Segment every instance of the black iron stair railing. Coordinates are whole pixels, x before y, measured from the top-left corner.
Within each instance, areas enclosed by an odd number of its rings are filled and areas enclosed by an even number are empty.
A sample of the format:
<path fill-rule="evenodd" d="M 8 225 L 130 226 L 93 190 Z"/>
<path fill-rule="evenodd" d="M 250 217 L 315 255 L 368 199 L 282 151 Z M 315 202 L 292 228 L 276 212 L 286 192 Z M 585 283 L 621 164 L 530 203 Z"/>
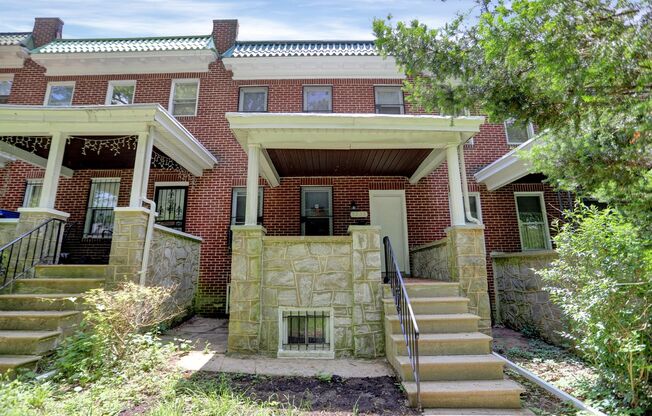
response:
<path fill-rule="evenodd" d="M 4 289 L 17 279 L 23 277 L 34 268 L 37 264 L 57 263 L 59 256 L 65 221 L 59 219 L 51 218 L 46 221 L 37 227 L 23 234 L 6 244 L 0 247 L 0 289 Z"/>
<path fill-rule="evenodd" d="M 383 239 L 385 258 L 385 268 L 384 283 L 389 283 L 391 287 L 392 296 L 397 310 L 399 321 L 406 345 L 407 353 L 411 365 L 416 387 L 417 407 L 421 409 L 420 388 L 419 359 L 419 330 L 407 290 L 390 242 L 389 237 L 385 236 Z"/>

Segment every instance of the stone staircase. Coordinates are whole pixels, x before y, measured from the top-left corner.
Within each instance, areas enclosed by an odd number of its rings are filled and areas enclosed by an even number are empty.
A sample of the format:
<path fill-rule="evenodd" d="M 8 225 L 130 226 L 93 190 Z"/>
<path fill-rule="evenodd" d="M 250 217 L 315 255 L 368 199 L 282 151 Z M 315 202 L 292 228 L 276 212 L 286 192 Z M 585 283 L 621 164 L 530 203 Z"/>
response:
<path fill-rule="evenodd" d="M 0 293 L 0 374 L 20 367 L 34 369 L 39 360 L 54 349 L 66 335 L 70 335 L 81 319 L 81 298 L 87 290 L 104 286 L 108 271 L 106 265 L 44 265 L 35 267 L 34 278 L 19 279 Z"/>
<path fill-rule="evenodd" d="M 417 282 L 410 278 L 406 286 L 420 331 L 419 350 L 421 389 L 421 403 L 424 408 L 432 408 L 428 414 L 506 414 L 523 415 L 530 414 L 521 411 L 520 394 L 525 390 L 519 385 L 503 376 L 503 362 L 491 354 L 491 337 L 477 331 L 479 316 L 468 313 L 468 299 L 460 296 L 459 283 L 429 281 Z M 403 335 L 389 285 L 384 286 L 385 325 L 387 358 L 401 378 L 411 406 L 417 407 L 416 386 Z"/>

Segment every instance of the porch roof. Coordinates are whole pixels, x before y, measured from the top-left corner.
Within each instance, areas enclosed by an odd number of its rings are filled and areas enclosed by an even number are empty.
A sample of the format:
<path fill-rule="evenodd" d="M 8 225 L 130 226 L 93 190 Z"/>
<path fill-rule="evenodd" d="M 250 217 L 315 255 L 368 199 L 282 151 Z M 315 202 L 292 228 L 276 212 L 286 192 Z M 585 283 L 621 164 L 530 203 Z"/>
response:
<path fill-rule="evenodd" d="M 477 172 L 474 175 L 478 183 L 485 184 L 489 191 L 493 191 L 524 177 L 532 172 L 530 163 L 519 156 L 519 152 L 530 150 L 536 141 L 536 136 L 515 148 L 503 156 Z"/>
<path fill-rule="evenodd" d="M 147 132 L 152 132 L 155 147 L 195 176 L 201 176 L 204 169 L 211 169 L 218 161 L 192 134 L 171 115 L 158 104 L 134 104 L 117 106 L 90 106 L 56 107 L 13 105 L 0 106 L 0 131 L 2 136 L 50 136 L 56 132 L 72 136 L 108 136 L 131 135 Z M 2 150 L 24 160 L 27 152 L 3 142 Z M 26 161 L 37 164 L 41 157 Z"/>
<path fill-rule="evenodd" d="M 279 172 L 284 176 L 408 176 L 411 183 L 415 183 L 438 167 L 445 158 L 445 149 L 465 142 L 478 132 L 481 124 L 485 121 L 483 117 L 455 117 L 420 115 L 400 115 L 341 113 L 242 113 L 226 113 L 227 119 L 236 138 L 246 151 L 250 145 L 262 147 L 260 163 L 261 174 L 273 187 L 279 183 Z"/>

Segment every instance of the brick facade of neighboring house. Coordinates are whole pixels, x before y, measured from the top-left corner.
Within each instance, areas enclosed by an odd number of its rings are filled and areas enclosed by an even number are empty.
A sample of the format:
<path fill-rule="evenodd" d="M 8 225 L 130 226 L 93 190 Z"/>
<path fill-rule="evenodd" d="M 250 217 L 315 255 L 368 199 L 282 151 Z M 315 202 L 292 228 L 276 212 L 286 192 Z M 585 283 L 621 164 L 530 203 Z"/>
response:
<path fill-rule="evenodd" d="M 238 111 L 239 90 L 241 86 L 259 85 L 268 87 L 268 112 L 302 112 L 303 85 L 332 85 L 332 105 L 334 113 L 375 113 L 374 85 L 401 85 L 401 79 L 309 79 L 237 81 L 219 59 L 210 64 L 208 72 L 190 73 L 69 76 L 45 76 L 45 70 L 28 57 L 22 68 L 2 68 L 0 73 L 14 74 L 9 104 L 43 105 L 48 81 L 76 81 L 72 105 L 104 105 L 106 97 L 108 82 L 114 80 L 136 80 L 134 103 L 158 103 L 168 108 L 172 79 L 195 78 L 200 79 L 197 116 L 177 118 L 218 160 L 217 166 L 191 183 L 188 192 L 186 232 L 203 238 L 198 303 L 198 312 L 207 314 L 224 313 L 224 298 L 231 271 L 228 235 L 230 225 L 233 187 L 245 187 L 247 156 L 229 128 L 225 113 Z M 356 201 L 359 210 L 369 210 L 369 189 L 405 189 L 407 205 L 409 246 L 418 246 L 443 237 L 450 222 L 446 165 L 445 161 L 439 168 L 413 186 L 403 177 L 300 177 L 282 178 L 279 188 L 271 188 L 261 180 L 264 187 L 263 224 L 270 235 L 298 235 L 300 231 L 300 186 L 305 185 L 332 186 L 334 235 L 346 235 L 348 226 L 356 222 L 349 215 L 351 201 Z M 536 177 L 534 183 L 515 183 L 491 192 L 476 183 L 473 174 L 512 149 L 507 143 L 503 125 L 487 123 L 465 148 L 466 164 L 470 192 L 480 192 L 481 209 L 485 230 L 487 265 L 491 269 L 491 251 L 520 251 L 520 245 L 514 191 L 544 191 L 549 224 L 559 211 L 558 195 Z M 76 170 L 72 179 L 62 179 L 55 207 L 70 214 L 70 222 L 84 222 L 91 177 L 121 177 L 120 199 L 128 199 L 131 180 L 131 170 Z M 18 161 L 0 170 L 0 208 L 14 210 L 22 205 L 26 179 L 42 177 L 43 170 Z M 217 21 L 214 25 L 215 46 L 222 53 L 231 46 L 237 33 L 234 21 Z M 180 180 L 172 173 L 153 170 L 150 177 L 149 194 L 153 198 L 154 182 Z M 55 21 L 48 21 L 44 30 L 51 37 L 56 36 Z M 93 245 L 79 241 L 81 246 L 66 249 L 93 251 Z M 494 294 L 491 270 L 489 274 L 489 293 Z M 406 103 L 406 114 L 419 114 Z M 48 43 L 39 38 L 39 44 Z"/>

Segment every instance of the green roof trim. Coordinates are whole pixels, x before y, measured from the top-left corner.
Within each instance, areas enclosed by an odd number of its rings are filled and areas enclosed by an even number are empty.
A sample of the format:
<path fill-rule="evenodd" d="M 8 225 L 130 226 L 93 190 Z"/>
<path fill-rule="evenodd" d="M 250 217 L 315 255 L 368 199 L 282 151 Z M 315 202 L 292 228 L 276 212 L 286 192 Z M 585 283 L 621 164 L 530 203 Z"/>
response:
<path fill-rule="evenodd" d="M 241 58 L 246 57 L 286 57 L 309 56 L 379 56 L 378 51 L 373 40 L 366 40 L 360 41 L 353 40 L 331 41 L 248 41 L 238 42 L 231 48 L 224 53 L 223 57 Z"/>
<path fill-rule="evenodd" d="M 4 33 L 0 33 L 0 46 L 9 46 L 18 45 L 23 46 L 27 48 L 33 48 L 32 33 L 30 32 L 6 32 Z"/>
<path fill-rule="evenodd" d="M 58 39 L 31 51 L 32 54 L 86 53 L 142 52 L 171 51 L 215 50 L 212 35 L 193 35 L 188 36 L 149 37 L 129 38 L 107 38 L 85 39 Z"/>

